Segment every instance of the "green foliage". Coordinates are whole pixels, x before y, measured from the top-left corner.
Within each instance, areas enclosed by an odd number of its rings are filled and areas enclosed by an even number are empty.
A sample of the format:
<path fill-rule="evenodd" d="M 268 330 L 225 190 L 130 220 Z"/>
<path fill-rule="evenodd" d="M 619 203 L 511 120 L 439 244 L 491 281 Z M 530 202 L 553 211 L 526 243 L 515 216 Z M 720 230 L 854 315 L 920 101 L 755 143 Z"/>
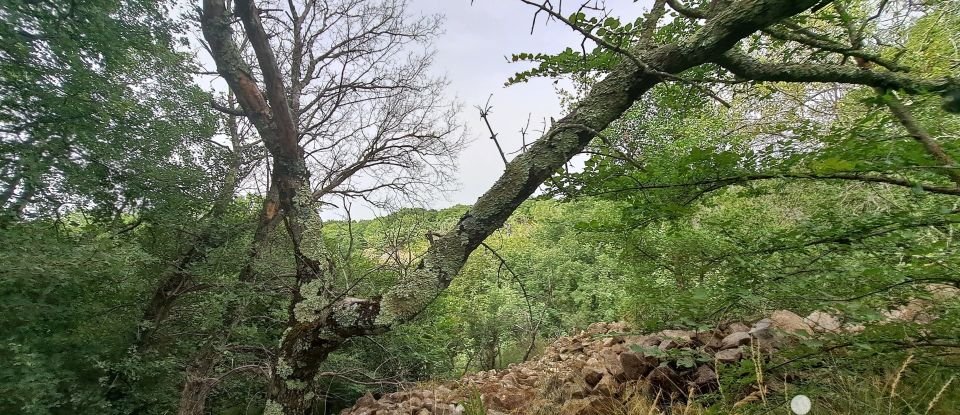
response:
<path fill-rule="evenodd" d="M 0 311 L 4 317 L 0 322 L 0 355 L 6 363 L 0 370 L 0 412 L 32 414 L 59 413 L 94 413 L 108 410 L 99 387 L 108 381 L 104 365 L 121 358 L 140 311 L 138 305 L 142 283 L 137 274 L 137 269 L 152 265 L 157 260 L 137 247 L 103 233 L 63 229 L 50 222 L 36 222 L 30 224 L 9 226 L 0 235 L 0 258 L 5 266 L 0 271 Z"/>
<path fill-rule="evenodd" d="M 186 42 L 177 33 L 181 28 L 168 17 L 172 11 L 166 2 L 105 0 L 74 2 L 40 2 L 15 0 L 3 4 L 0 14 L 0 102 L 0 169 L 5 177 L 4 188 L 16 193 L 16 198 L 0 200 L 6 209 L 31 216 L 48 216 L 77 209 L 89 209 L 91 214 L 111 219 L 125 209 L 144 209 L 159 206 L 176 209 L 185 214 L 196 207 L 196 200 L 215 190 L 207 180 L 207 168 L 204 162 L 221 156 L 209 142 L 215 121 L 205 103 L 209 96 L 191 82 L 192 66 L 187 55 L 174 51 Z"/>

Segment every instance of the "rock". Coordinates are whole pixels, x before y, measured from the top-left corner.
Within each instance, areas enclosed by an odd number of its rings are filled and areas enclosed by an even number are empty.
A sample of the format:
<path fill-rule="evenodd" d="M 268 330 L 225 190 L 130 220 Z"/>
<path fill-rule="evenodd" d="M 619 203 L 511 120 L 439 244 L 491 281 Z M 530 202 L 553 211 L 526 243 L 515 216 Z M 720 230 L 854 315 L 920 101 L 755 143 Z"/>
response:
<path fill-rule="evenodd" d="M 651 371 L 647 377 L 648 382 L 654 387 L 654 390 L 660 389 L 664 396 L 676 396 L 685 394 L 684 383 L 678 373 L 673 369 L 668 366 L 658 366 Z"/>
<path fill-rule="evenodd" d="M 657 347 L 661 350 L 669 350 L 679 348 L 682 344 L 676 340 L 668 338 L 663 340 Z"/>
<path fill-rule="evenodd" d="M 865 330 L 865 326 L 862 324 L 848 324 L 843 327 L 843 330 L 849 333 L 854 333 L 854 334 L 863 332 Z"/>
<path fill-rule="evenodd" d="M 569 382 L 563 383 L 562 388 L 561 386 L 562 394 L 561 395 L 567 400 L 584 398 L 589 395 L 589 390 L 582 383 L 574 381 L 575 382 Z"/>
<path fill-rule="evenodd" d="M 934 319 L 931 315 L 925 312 L 927 305 L 924 301 L 917 299 L 912 299 L 906 304 L 902 305 L 895 309 L 883 312 L 883 314 L 886 318 L 887 321 L 900 321 L 927 324 L 933 321 Z"/>
<path fill-rule="evenodd" d="M 734 322 L 727 325 L 727 333 L 740 332 L 746 332 L 750 330 L 750 327 L 745 324 L 741 322 Z"/>
<path fill-rule="evenodd" d="M 422 401 L 419 397 L 415 396 L 411 396 L 406 402 L 410 408 L 417 408 L 421 406 L 422 406 Z"/>
<path fill-rule="evenodd" d="M 601 379 L 606 372 L 606 370 L 602 364 L 595 358 L 590 358 L 582 369 L 581 372 L 584 380 L 590 387 L 594 387 Z"/>
<path fill-rule="evenodd" d="M 763 319 L 754 323 L 752 327 L 749 329 L 748 333 L 754 337 L 760 339 L 769 339 L 773 338 L 773 333 L 771 330 L 773 326 L 772 320 L 768 319 Z"/>
<path fill-rule="evenodd" d="M 663 339 L 658 336 L 654 336 L 630 336 L 625 338 L 625 344 L 629 346 L 632 345 L 643 347 L 657 347 L 661 343 Z"/>
<path fill-rule="evenodd" d="M 942 301 L 945 300 L 960 296 L 960 288 L 952 285 L 937 283 L 924 285 L 924 289 L 929 292 L 934 300 Z"/>
<path fill-rule="evenodd" d="M 645 399 L 649 399 L 649 396 L 654 396 L 651 392 L 652 388 L 649 382 L 645 380 L 631 380 L 626 382 L 621 385 L 621 401 L 628 402 L 637 398 Z"/>
<path fill-rule="evenodd" d="M 629 332 L 629 324 L 621 321 L 621 322 L 608 323 L 608 332 L 620 333 Z"/>
<path fill-rule="evenodd" d="M 751 337 L 749 333 L 745 332 L 736 332 L 730 334 L 722 339 L 720 349 L 725 350 L 734 348 L 738 347 L 742 345 L 748 345 L 751 341 Z"/>
<path fill-rule="evenodd" d="M 619 354 L 623 352 L 629 351 L 628 347 L 623 343 L 619 343 L 612 346 L 607 349 L 615 354 Z"/>
<path fill-rule="evenodd" d="M 719 386 L 717 373 L 709 365 L 703 364 L 696 371 L 693 379 L 689 385 L 699 393 L 705 393 L 713 391 Z"/>
<path fill-rule="evenodd" d="M 778 310 L 773 312 L 769 319 L 772 323 L 772 326 L 780 330 L 791 333 L 805 332 L 809 334 L 813 332 L 812 328 L 806 323 L 802 317 L 790 311 L 784 310 Z"/>
<path fill-rule="evenodd" d="M 584 399 L 572 399 L 564 402 L 562 407 L 559 413 L 564 414 L 577 414 L 589 406 L 589 402 Z"/>
<path fill-rule="evenodd" d="M 702 345 L 705 349 L 714 350 L 720 350 L 722 343 L 722 336 L 717 332 L 713 330 L 706 331 L 697 333 L 693 339 L 695 343 Z"/>
<path fill-rule="evenodd" d="M 604 347 L 610 347 L 616 344 L 624 343 L 622 342 L 624 341 L 623 337 L 617 336 L 613 336 L 615 337 L 609 337 L 604 339 L 602 343 L 603 348 Z"/>
<path fill-rule="evenodd" d="M 575 353 L 582 352 L 584 348 L 583 344 L 579 340 L 575 340 L 569 344 L 563 346 L 558 349 L 561 354 L 568 353 Z"/>
<path fill-rule="evenodd" d="M 616 396 L 619 392 L 620 387 L 618 382 L 614 378 L 613 376 L 608 374 L 601 379 L 594 388 L 594 392 L 595 391 L 605 396 L 613 397 Z"/>
<path fill-rule="evenodd" d="M 682 330 L 664 330 L 657 334 L 664 339 L 675 340 L 679 345 L 684 346 L 689 345 L 692 341 L 692 340 L 696 333 L 692 331 Z"/>
<path fill-rule="evenodd" d="M 623 405 L 611 397 L 594 396 L 588 399 L 589 403 L 587 407 L 576 413 L 575 415 L 608 415 L 613 411 L 615 411 Z"/>
<path fill-rule="evenodd" d="M 841 322 L 835 317 L 828 313 L 820 311 L 814 311 L 804 319 L 805 323 L 816 331 L 825 332 L 838 332 L 841 328 Z"/>
<path fill-rule="evenodd" d="M 609 331 L 609 324 L 604 322 L 596 322 L 598 323 L 593 323 L 588 326 L 585 332 L 585 334 L 591 335 L 604 334 Z"/>
<path fill-rule="evenodd" d="M 592 396 L 587 398 L 568 401 L 564 403 L 559 413 L 566 415 L 605 415 L 609 414 L 611 410 L 618 407 L 618 403 L 611 398 L 596 396 Z"/>
<path fill-rule="evenodd" d="M 376 400 L 370 392 L 368 392 L 360 398 L 355 405 L 360 406 L 372 406 L 376 404 Z"/>
<path fill-rule="evenodd" d="M 493 395 L 489 398 L 489 405 L 494 409 L 503 410 L 509 412 L 514 411 L 522 407 L 534 397 L 533 391 L 524 389 L 504 388 L 497 393 Z"/>
<path fill-rule="evenodd" d="M 618 356 L 624 371 L 624 375 L 627 380 L 637 380 L 642 378 L 648 374 L 655 367 L 659 364 L 656 358 L 645 356 L 632 352 L 624 352 Z"/>
<path fill-rule="evenodd" d="M 742 357 L 742 351 L 738 348 L 734 349 L 729 349 L 720 351 L 715 354 L 715 358 L 718 362 L 727 364 L 734 363 L 738 362 Z"/>
<path fill-rule="evenodd" d="M 626 380 L 626 378 L 623 366 L 619 358 L 618 354 L 610 350 L 606 350 L 600 354 L 600 359 L 607 372 L 615 378 L 618 382 L 622 382 Z"/>

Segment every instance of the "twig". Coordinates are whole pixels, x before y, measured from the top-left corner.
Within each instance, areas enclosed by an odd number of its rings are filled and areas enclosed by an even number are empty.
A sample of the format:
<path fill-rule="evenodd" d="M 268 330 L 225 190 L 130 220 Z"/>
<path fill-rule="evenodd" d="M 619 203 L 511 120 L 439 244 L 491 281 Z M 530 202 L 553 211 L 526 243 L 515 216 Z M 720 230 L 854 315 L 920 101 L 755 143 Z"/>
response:
<path fill-rule="evenodd" d="M 529 295 L 522 280 L 519 277 L 513 270 L 502 256 L 485 242 L 481 242 L 481 246 L 485 248 L 500 261 L 500 267 L 508 271 L 519 286 L 527 307 L 528 317 L 528 321 L 531 331 L 531 345 L 525 355 L 524 361 L 528 357 L 535 343 L 539 322 L 535 326 L 534 323 L 533 310 Z"/>
<path fill-rule="evenodd" d="M 491 95 L 488 99 L 484 107 L 476 106 L 479 111 L 481 119 L 483 120 L 490 134 L 490 139 L 493 140 L 505 166 L 509 163 L 502 148 L 497 138 L 497 134 L 493 130 L 488 117 L 491 112 L 492 108 L 490 104 Z"/>

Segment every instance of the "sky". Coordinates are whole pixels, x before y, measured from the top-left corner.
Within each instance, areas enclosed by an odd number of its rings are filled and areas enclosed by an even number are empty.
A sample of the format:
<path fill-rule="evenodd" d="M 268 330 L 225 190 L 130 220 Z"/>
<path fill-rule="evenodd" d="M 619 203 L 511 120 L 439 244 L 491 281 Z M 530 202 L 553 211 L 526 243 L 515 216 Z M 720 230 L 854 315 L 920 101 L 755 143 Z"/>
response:
<path fill-rule="evenodd" d="M 472 140 L 461 155 L 457 174 L 458 190 L 438 197 L 431 207 L 440 208 L 458 204 L 472 204 L 499 176 L 503 169 L 503 163 L 475 106 L 484 106 L 489 96 L 492 109 L 489 119 L 505 151 L 509 153 L 520 149 L 522 141 L 519 130 L 525 126 L 530 116 L 530 130 L 540 130 L 544 119 L 559 118 L 563 115 L 554 82 L 549 79 L 536 79 L 526 83 L 504 87 L 504 82 L 516 72 L 528 68 L 530 64 L 508 62 L 506 57 L 519 52 L 557 53 L 567 47 L 579 47 L 582 36 L 559 22 L 550 22 L 544 26 L 542 13 L 531 35 L 531 23 L 536 8 L 516 0 L 475 0 L 471 6 L 471 0 L 412 0 L 411 12 L 422 14 L 440 14 L 445 16 L 444 32 L 435 42 L 434 73 L 445 75 L 449 81 L 448 94 L 464 105 L 460 117 L 467 128 L 467 137 Z M 647 1 L 609 0 L 606 5 L 613 15 L 633 18 L 642 13 Z M 528 142 L 540 137 L 535 133 L 527 137 Z"/>

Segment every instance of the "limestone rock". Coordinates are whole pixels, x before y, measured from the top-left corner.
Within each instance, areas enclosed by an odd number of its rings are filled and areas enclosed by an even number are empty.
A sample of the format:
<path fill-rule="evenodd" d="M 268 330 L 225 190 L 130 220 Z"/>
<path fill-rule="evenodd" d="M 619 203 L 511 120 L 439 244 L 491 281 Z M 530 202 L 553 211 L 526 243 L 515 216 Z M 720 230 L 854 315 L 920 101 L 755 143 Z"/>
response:
<path fill-rule="evenodd" d="M 742 358 L 742 351 L 738 348 L 733 349 L 729 349 L 720 351 L 715 354 L 715 359 L 719 362 L 728 364 L 735 363 Z"/>
<path fill-rule="evenodd" d="M 664 396 L 678 396 L 686 393 L 684 386 L 685 384 L 677 372 L 668 366 L 658 366 L 651 371 L 647 379 L 654 388 L 661 390 Z"/>
<path fill-rule="evenodd" d="M 624 352 L 618 356 L 624 371 L 624 375 L 627 380 L 637 380 L 645 376 L 660 363 L 653 357 L 645 356 L 632 352 Z"/>
<path fill-rule="evenodd" d="M 841 324 L 839 320 L 831 314 L 821 311 L 814 311 L 804 319 L 804 322 L 815 331 L 826 332 L 838 332 L 841 328 Z"/>
<path fill-rule="evenodd" d="M 771 314 L 770 319 L 773 327 L 786 332 L 794 333 L 803 332 L 808 334 L 813 332 L 812 328 L 806 323 L 802 317 L 790 311 L 784 310 L 777 310 Z"/>
<path fill-rule="evenodd" d="M 750 334 L 746 332 L 735 332 L 723 338 L 721 342 L 721 350 L 725 350 L 734 348 L 738 347 L 742 345 L 746 345 L 750 344 L 751 338 Z"/>

